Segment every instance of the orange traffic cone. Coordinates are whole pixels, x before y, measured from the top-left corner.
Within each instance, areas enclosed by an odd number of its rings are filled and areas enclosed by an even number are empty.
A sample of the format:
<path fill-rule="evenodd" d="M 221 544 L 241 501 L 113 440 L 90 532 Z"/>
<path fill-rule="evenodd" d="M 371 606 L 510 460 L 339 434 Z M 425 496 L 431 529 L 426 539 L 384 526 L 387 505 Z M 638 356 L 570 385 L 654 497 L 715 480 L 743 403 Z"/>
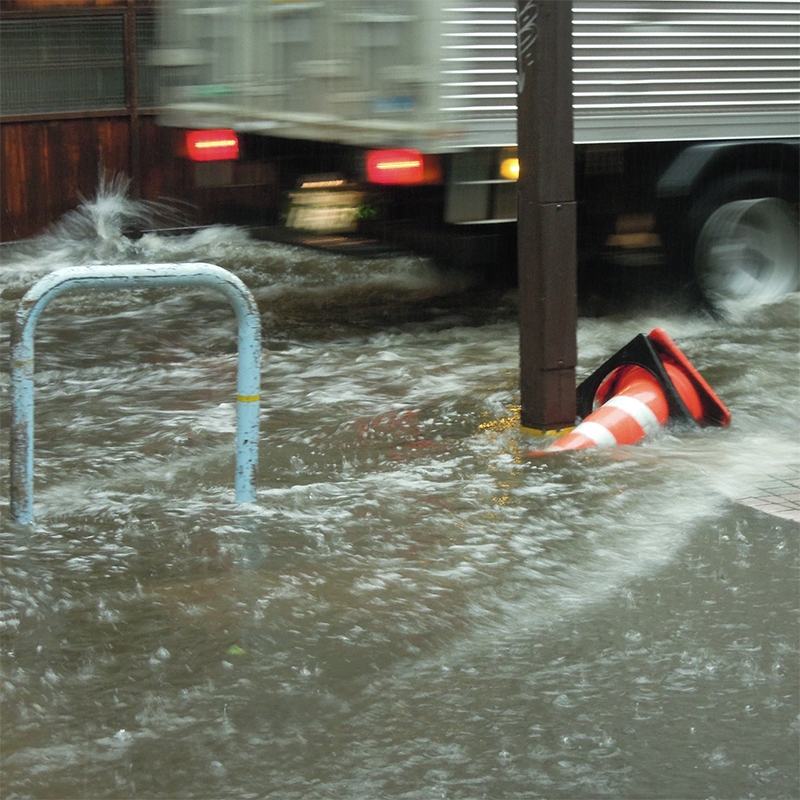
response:
<path fill-rule="evenodd" d="M 654 329 L 648 337 L 639 335 L 604 364 L 578 388 L 578 413 L 585 418 L 575 429 L 543 451 L 537 451 L 531 454 L 635 443 L 673 418 L 702 425 L 728 425 L 730 413 L 685 356 L 662 329 Z M 595 411 L 590 411 L 596 402 L 602 405 Z"/>

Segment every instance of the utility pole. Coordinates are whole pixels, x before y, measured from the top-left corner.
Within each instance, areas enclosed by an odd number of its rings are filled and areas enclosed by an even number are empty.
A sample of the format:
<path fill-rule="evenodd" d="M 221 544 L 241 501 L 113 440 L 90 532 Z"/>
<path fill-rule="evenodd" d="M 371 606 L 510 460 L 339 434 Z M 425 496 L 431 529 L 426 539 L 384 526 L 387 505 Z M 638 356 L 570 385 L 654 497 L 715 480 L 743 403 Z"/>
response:
<path fill-rule="evenodd" d="M 541 432 L 571 428 L 575 423 L 576 398 L 575 369 L 577 358 L 577 271 L 572 92 L 572 0 L 517 0 L 518 106 L 518 262 L 519 278 L 521 426 Z"/>

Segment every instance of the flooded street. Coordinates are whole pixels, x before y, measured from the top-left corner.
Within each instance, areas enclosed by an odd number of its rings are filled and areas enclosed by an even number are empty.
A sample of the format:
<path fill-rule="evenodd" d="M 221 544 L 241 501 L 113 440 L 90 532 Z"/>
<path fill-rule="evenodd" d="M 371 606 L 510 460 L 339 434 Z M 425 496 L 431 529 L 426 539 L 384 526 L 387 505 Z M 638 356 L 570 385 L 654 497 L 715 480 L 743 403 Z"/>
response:
<path fill-rule="evenodd" d="M 527 454 L 543 442 L 519 432 L 518 330 L 514 294 L 487 291 L 414 256 L 361 260 L 253 240 L 237 228 L 210 228 L 182 238 L 147 234 L 134 242 L 122 236 L 112 197 L 85 207 L 52 236 L 1 251 L 0 281 L 3 346 L 2 452 L 8 454 L 8 340 L 11 316 L 23 293 L 57 266 L 202 261 L 229 268 L 247 284 L 259 304 L 263 329 L 260 462 L 256 505 L 233 503 L 236 349 L 234 316 L 224 299 L 204 290 L 61 296 L 44 312 L 36 333 L 35 524 L 29 531 L 8 523 L 8 459 L 2 459 L 2 797 L 17 798 L 309 799 L 440 798 L 795 798 L 800 780 L 798 522 L 737 503 L 770 475 L 798 474 L 800 374 L 797 361 L 800 296 L 719 319 L 674 306 L 579 319 L 580 380 L 639 332 L 664 327 L 726 404 L 734 417 L 729 429 L 665 430 L 637 446 L 533 458 Z"/>

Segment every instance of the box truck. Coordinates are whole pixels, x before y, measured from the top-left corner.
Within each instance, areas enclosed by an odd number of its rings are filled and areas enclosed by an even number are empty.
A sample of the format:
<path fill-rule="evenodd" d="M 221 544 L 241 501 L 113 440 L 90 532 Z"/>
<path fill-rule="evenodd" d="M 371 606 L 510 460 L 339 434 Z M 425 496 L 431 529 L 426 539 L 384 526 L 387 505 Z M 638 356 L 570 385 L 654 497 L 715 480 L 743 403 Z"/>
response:
<path fill-rule="evenodd" d="M 168 0 L 160 5 L 158 62 L 162 89 L 160 123 L 178 130 L 184 156 L 196 161 L 195 180 L 212 188 L 271 181 L 282 202 L 248 212 L 318 242 L 352 241 L 364 232 L 432 253 L 453 263 L 491 262 L 498 271 L 513 265 L 516 209 L 517 7 L 513 0 Z M 710 298 L 779 297 L 798 288 L 798 160 L 800 137 L 800 5 L 794 0 L 572 0 L 573 104 L 580 279 L 587 284 L 625 285 L 639 280 L 692 284 Z"/>

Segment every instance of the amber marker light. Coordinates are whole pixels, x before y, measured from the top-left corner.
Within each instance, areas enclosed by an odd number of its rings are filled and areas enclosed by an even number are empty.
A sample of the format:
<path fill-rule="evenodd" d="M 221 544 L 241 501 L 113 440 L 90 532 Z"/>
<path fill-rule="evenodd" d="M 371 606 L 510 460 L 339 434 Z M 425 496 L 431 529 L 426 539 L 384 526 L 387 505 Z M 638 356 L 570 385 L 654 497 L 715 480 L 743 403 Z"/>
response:
<path fill-rule="evenodd" d="M 199 130 L 186 132 L 186 150 L 189 158 L 194 161 L 236 160 L 239 156 L 239 146 L 238 137 L 235 131 L 224 129 L 222 130 Z"/>
<path fill-rule="evenodd" d="M 518 158 L 507 158 L 502 161 L 500 167 L 500 174 L 502 178 L 515 181 L 519 179 L 519 162 Z"/>

